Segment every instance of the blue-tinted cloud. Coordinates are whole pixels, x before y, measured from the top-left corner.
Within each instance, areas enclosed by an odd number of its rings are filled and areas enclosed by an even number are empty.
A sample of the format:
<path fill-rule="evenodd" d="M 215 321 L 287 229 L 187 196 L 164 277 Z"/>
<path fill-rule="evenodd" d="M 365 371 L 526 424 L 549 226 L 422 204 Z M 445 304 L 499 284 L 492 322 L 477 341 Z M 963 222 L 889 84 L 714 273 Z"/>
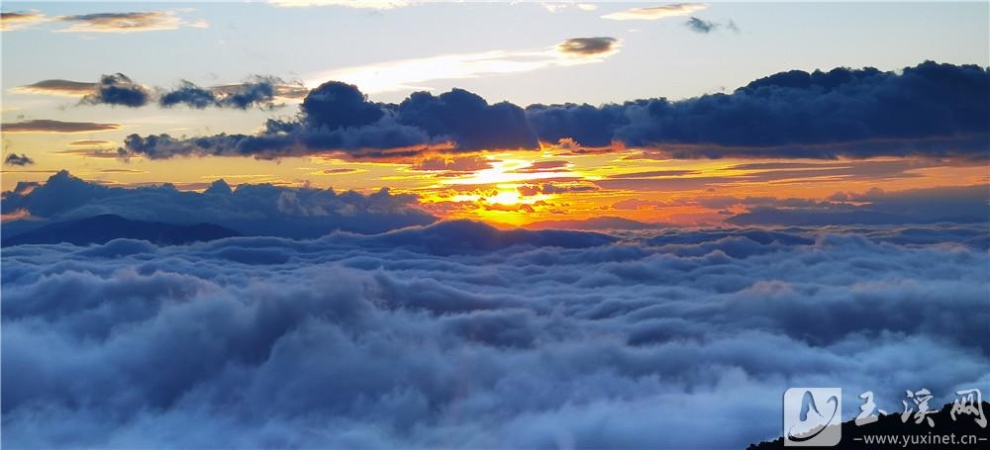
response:
<path fill-rule="evenodd" d="M 156 104 L 166 108 L 182 105 L 197 109 L 209 107 L 237 109 L 244 110 L 254 108 L 269 110 L 284 106 L 283 100 L 301 98 L 310 92 L 300 84 L 287 82 L 279 77 L 255 75 L 240 83 L 202 87 L 183 79 L 175 88 L 152 88 L 139 84 L 124 74 L 118 73 L 102 76 L 99 83 L 91 83 L 57 79 L 46 80 L 14 88 L 17 93 L 39 94 L 81 97 L 81 104 L 96 105 L 101 104 L 127 106 L 134 108 Z"/>
<path fill-rule="evenodd" d="M 232 191 L 221 179 L 203 193 L 178 191 L 172 186 L 129 188 L 109 187 L 80 180 L 63 171 L 51 177 L 46 183 L 5 193 L 2 209 L 5 214 L 21 210 L 28 212 L 35 220 L 20 224 L 4 224 L 5 238 L 13 235 L 13 231 L 29 226 L 37 227 L 47 223 L 81 219 L 106 214 L 113 214 L 127 219 L 185 225 L 207 223 L 222 226 L 247 235 L 258 234 L 296 238 L 315 237 L 338 230 L 366 233 L 378 232 L 406 226 L 427 224 L 435 221 L 433 217 L 415 207 L 416 196 L 390 193 L 387 189 L 369 195 L 320 189 L 279 187 L 271 185 L 243 185 Z"/>
<path fill-rule="evenodd" d="M 715 94 L 674 102 L 661 98 L 600 107 L 597 114 L 586 106 L 568 105 L 534 108 L 530 118 L 539 134 L 548 138 L 581 136 L 586 123 L 599 132 L 576 142 L 586 146 L 602 146 L 607 131 L 611 131 L 610 140 L 636 147 L 655 148 L 668 157 L 684 158 L 751 157 L 860 158 L 885 155 L 967 156 L 985 158 L 990 154 L 990 138 L 985 125 L 990 122 L 990 104 L 982 100 L 990 96 L 990 71 L 976 66 L 958 66 L 928 62 L 904 70 L 900 74 L 869 69 L 853 70 L 841 68 L 825 72 L 790 71 L 757 80 L 729 94 Z"/>
<path fill-rule="evenodd" d="M 100 82 L 96 84 L 94 92 L 83 97 L 82 103 L 95 105 L 100 104 L 125 106 L 134 108 L 143 106 L 147 104 L 151 98 L 151 91 L 147 88 L 134 82 L 128 77 L 120 73 L 107 75 L 102 76 Z"/>
<path fill-rule="evenodd" d="M 869 68 L 856 70 L 840 68 L 825 72 L 787 71 L 754 81 L 730 94 L 714 94 L 673 102 L 661 97 L 600 106 L 580 105 L 532 105 L 524 110 L 507 102 L 492 105 L 473 93 L 458 89 L 438 95 L 416 92 L 399 105 L 372 103 L 354 86 L 331 81 L 310 92 L 302 104 L 301 119 L 270 123 L 259 135 L 233 137 L 225 135 L 188 139 L 159 138 L 160 149 L 136 137 L 124 150 L 156 159 L 180 155 L 249 155 L 264 158 L 335 151 L 354 156 L 372 157 L 419 154 L 427 150 L 468 151 L 487 149 L 539 149 L 539 141 L 589 147 L 641 147 L 666 158 L 821 158 L 895 156 L 962 157 L 984 159 L 990 156 L 990 105 L 983 100 L 990 97 L 990 72 L 985 68 L 928 62 L 894 73 Z"/>
<path fill-rule="evenodd" d="M 708 34 L 719 27 L 719 24 L 709 21 L 697 18 L 692 16 L 685 22 L 685 26 L 686 26 L 693 31 L 704 34 Z"/>
<path fill-rule="evenodd" d="M 242 237 L 184 246 L 158 247 L 143 241 L 119 240 L 88 248 L 65 245 L 7 247 L 3 253 L 3 446 L 14 448 L 343 447 L 434 448 L 443 446 L 481 448 L 739 448 L 780 434 L 780 394 L 790 386 L 841 386 L 849 405 L 859 404 L 858 393 L 871 389 L 880 408 L 900 412 L 904 390 L 924 387 L 934 392 L 933 406 L 951 400 L 956 389 L 987 386 L 990 350 L 985 338 L 988 252 L 965 243 L 966 236 L 987 235 L 986 226 L 905 228 L 750 230 L 659 230 L 635 232 L 618 241 L 593 234 L 518 234 L 462 222 L 369 236 L 340 233 L 307 242 L 268 237 Z M 844 420 L 859 411 L 848 408 Z"/>

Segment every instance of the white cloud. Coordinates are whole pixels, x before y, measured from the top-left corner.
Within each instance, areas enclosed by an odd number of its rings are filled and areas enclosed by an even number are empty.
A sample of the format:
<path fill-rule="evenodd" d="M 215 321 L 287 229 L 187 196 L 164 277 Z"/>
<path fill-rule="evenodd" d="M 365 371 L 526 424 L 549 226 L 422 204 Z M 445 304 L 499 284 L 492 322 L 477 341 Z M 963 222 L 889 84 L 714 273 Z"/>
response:
<path fill-rule="evenodd" d="M 270 4 L 281 7 L 297 8 L 308 7 L 335 6 L 362 9 L 386 10 L 400 8 L 409 6 L 419 2 L 407 0 L 269 0 Z"/>
<path fill-rule="evenodd" d="M 934 392 L 933 407 L 952 399 L 954 388 L 982 386 L 990 369 L 986 332 L 987 250 L 954 244 L 951 228 L 925 229 L 944 238 L 936 245 L 901 245 L 888 240 L 896 235 L 917 236 L 919 229 L 849 230 L 665 230 L 613 243 L 595 234 L 501 232 L 476 224 L 457 222 L 369 237 L 341 234 L 307 242 L 257 236 L 167 248 L 125 239 L 87 248 L 64 245 L 6 247 L 3 253 L 3 358 L 5 446 L 54 448 L 299 447 L 644 448 L 741 448 L 779 433 L 780 397 L 785 388 L 802 385 L 841 386 L 851 405 L 862 390 L 874 390 L 879 408 L 899 412 L 904 390 L 924 387 Z"/>
<path fill-rule="evenodd" d="M 208 23 L 204 20 L 198 20 L 188 21 L 178 16 L 177 11 L 143 11 L 141 12 L 105 13 L 84 14 L 58 17 L 58 21 L 70 24 L 67 28 L 55 30 L 59 32 L 80 33 L 127 33 L 172 30 L 183 27 L 202 28 L 208 28 Z"/>
<path fill-rule="evenodd" d="M 610 51 L 593 54 L 577 55 L 572 52 L 561 51 L 560 45 L 545 49 L 517 50 L 497 50 L 474 53 L 443 55 L 422 58 L 398 60 L 333 70 L 310 77 L 305 85 L 314 87 L 328 80 L 342 81 L 357 85 L 364 93 L 377 93 L 410 90 L 430 90 L 428 83 L 432 81 L 466 79 L 497 75 L 529 72 L 552 67 L 559 67 L 601 62 L 618 50 L 618 41 L 614 39 Z"/>
<path fill-rule="evenodd" d="M 678 3 L 652 7 L 645 7 L 635 8 L 603 15 L 602 18 L 613 20 L 655 20 L 688 15 L 706 9 L 708 5 L 697 3 Z"/>

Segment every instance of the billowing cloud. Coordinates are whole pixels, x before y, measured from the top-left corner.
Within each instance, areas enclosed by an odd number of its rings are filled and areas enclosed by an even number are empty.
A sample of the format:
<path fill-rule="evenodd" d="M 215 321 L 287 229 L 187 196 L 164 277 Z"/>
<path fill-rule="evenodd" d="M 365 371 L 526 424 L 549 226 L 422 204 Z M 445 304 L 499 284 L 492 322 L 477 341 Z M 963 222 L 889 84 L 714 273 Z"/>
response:
<path fill-rule="evenodd" d="M 328 81 L 310 93 L 302 103 L 300 119 L 268 122 L 263 132 L 256 135 L 222 135 L 185 139 L 168 136 L 130 138 L 125 150 L 154 158 L 166 158 L 178 155 L 234 155 L 266 158 L 327 152 L 342 152 L 353 157 L 414 156 L 429 150 L 464 151 L 502 149 L 539 149 L 539 141 L 605 149 L 637 147 L 658 158 L 868 158 L 878 156 L 908 156 L 990 158 L 990 105 L 981 100 L 990 96 L 990 69 L 928 62 L 894 73 L 871 69 L 834 69 L 827 72 L 787 71 L 751 82 L 729 94 L 714 94 L 672 102 L 662 97 L 598 106 L 569 104 L 528 106 L 525 110 L 506 102 L 491 105 L 478 95 L 457 88 L 439 95 L 418 91 L 398 105 L 370 102 L 354 85 Z"/>
<path fill-rule="evenodd" d="M 559 51 L 566 54 L 571 54 L 581 56 L 597 55 L 608 54 L 614 52 L 618 42 L 617 39 L 610 37 L 594 37 L 590 38 L 573 38 L 565 41 L 558 46 Z"/>
<path fill-rule="evenodd" d="M 206 28 L 208 24 L 204 21 L 200 20 L 190 22 L 180 18 L 175 11 L 148 11 L 144 12 L 102 13 L 62 16 L 56 19 L 60 21 L 70 23 L 69 27 L 57 30 L 61 32 L 131 33 L 151 31 L 172 30 L 184 27 Z"/>
<path fill-rule="evenodd" d="M 83 97 L 82 103 L 94 105 L 103 104 L 115 106 L 116 105 L 125 106 L 134 108 L 143 106 L 148 103 L 151 97 L 151 93 L 148 88 L 134 82 L 128 77 L 120 73 L 102 76 L 100 81 L 96 86 L 94 92 Z"/>
<path fill-rule="evenodd" d="M 5 133 L 82 133 L 112 131 L 120 128 L 120 125 L 115 124 L 84 122 L 67 122 L 52 120 L 46 120 L 40 119 L 27 121 L 2 124 L 2 131 Z"/>
<path fill-rule="evenodd" d="M 707 8 L 707 5 L 698 3 L 677 3 L 651 7 L 643 7 L 626 10 L 603 15 L 602 18 L 613 20 L 654 20 L 689 15 Z"/>
<path fill-rule="evenodd" d="M 265 131 L 257 135 L 219 135 L 200 138 L 182 139 L 163 134 L 143 137 L 138 135 L 127 136 L 123 149 L 131 154 L 156 159 L 164 159 L 176 156 L 253 156 L 259 158 L 275 158 L 335 151 L 342 151 L 354 157 L 414 156 L 434 147 L 463 151 L 499 148 L 503 149 L 538 148 L 538 139 L 529 126 L 522 109 L 507 102 L 490 105 L 480 96 L 458 89 L 436 96 L 426 92 L 415 93 L 398 105 L 373 103 L 355 86 L 339 82 L 327 82 L 310 92 L 300 106 L 301 115 L 298 120 L 283 121 L 269 120 Z"/>
<path fill-rule="evenodd" d="M 516 105 L 506 102 L 489 105 L 482 97 L 461 89 L 454 89 L 449 92 L 435 96 L 426 92 L 415 93 L 398 105 L 396 119 L 399 123 L 423 129 L 434 139 L 443 139 L 455 142 L 458 149 L 467 150 L 498 149 L 529 149 L 538 148 L 537 136 L 530 127 L 526 119 L 524 110 Z"/>
<path fill-rule="evenodd" d="M 86 247 L 58 245 L 6 247 L 3 252 L 2 364 L 4 445 L 14 448 L 200 448 L 204 447 L 407 448 L 739 448 L 780 434 L 781 392 L 793 386 L 841 386 L 847 405 L 860 405 L 859 392 L 872 390 L 879 408 L 901 412 L 905 390 L 925 387 L 933 393 L 932 406 L 952 401 L 955 390 L 987 386 L 990 350 L 986 337 L 989 256 L 984 247 L 971 247 L 966 236 L 987 234 L 986 226 L 965 228 L 640 230 L 625 239 L 595 233 L 502 231 L 478 223 L 452 222 L 370 236 L 340 233 L 319 239 L 298 241 L 269 237 L 238 237 L 188 245 L 161 247 L 129 238 Z M 846 407 L 843 420 L 860 411 Z"/>
<path fill-rule="evenodd" d="M 641 100 L 596 108 L 585 105 L 530 106 L 528 117 L 542 139 L 571 137 L 580 145 L 599 146 L 616 140 L 628 147 L 652 147 L 668 157 L 684 158 L 750 157 L 857 158 L 884 155 L 970 156 L 984 158 L 990 154 L 990 135 L 985 127 L 990 120 L 990 105 L 980 99 L 990 97 L 990 72 L 986 68 L 925 62 L 917 66 L 905 68 L 901 73 L 883 72 L 870 68 L 855 70 L 839 68 L 826 72 L 783 72 L 755 81 L 728 94 L 714 94 L 673 102 L 661 98 Z"/>
<path fill-rule="evenodd" d="M 50 19 L 43 14 L 36 11 L 23 11 L 19 12 L 0 12 L 0 31 L 11 31 L 26 28 Z"/>
<path fill-rule="evenodd" d="M 391 193 L 386 189 L 367 195 L 350 191 L 338 192 L 329 189 L 289 188 L 270 185 L 244 185 L 234 189 L 219 179 L 202 193 L 178 191 L 173 185 L 163 185 L 134 188 L 110 187 L 84 181 L 63 171 L 54 175 L 45 183 L 27 190 L 17 190 L 5 193 L 1 207 L 4 213 L 22 210 L 28 212 L 37 226 L 49 223 L 75 220 L 100 215 L 110 214 L 133 220 L 193 225 L 205 222 L 225 227 L 246 235 L 267 235 L 293 238 L 316 237 L 338 230 L 367 233 L 380 232 L 399 227 L 432 223 L 436 219 L 415 207 L 416 196 Z M 5 224 L 5 236 L 13 235 Z"/>
<path fill-rule="evenodd" d="M 34 160 L 25 154 L 10 153 L 4 160 L 4 165 L 11 166 L 26 166 L 34 164 Z"/>

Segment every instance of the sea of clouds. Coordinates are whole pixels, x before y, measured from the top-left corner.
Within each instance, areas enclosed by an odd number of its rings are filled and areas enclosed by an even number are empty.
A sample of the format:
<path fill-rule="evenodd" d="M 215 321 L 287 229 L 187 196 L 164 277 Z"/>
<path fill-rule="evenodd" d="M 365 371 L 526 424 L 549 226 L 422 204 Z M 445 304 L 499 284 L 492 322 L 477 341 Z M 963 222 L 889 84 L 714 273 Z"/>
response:
<path fill-rule="evenodd" d="M 670 230 L 618 235 L 553 231 L 500 231 L 472 222 L 446 222 L 370 236 L 337 233 L 313 240 L 241 237 L 184 246 L 160 247 L 141 241 L 118 239 L 103 245 L 24 245 L 2 250 L 2 445 L 9 448 L 268 448 L 277 447 L 322 448 L 739 448 L 780 434 L 782 393 L 794 385 L 843 387 L 845 420 L 857 415 L 860 392 L 873 390 L 880 408 L 900 412 L 905 390 L 930 389 L 934 407 L 954 398 L 954 390 L 977 387 L 990 394 L 987 226 L 956 225 L 882 228 Z"/>

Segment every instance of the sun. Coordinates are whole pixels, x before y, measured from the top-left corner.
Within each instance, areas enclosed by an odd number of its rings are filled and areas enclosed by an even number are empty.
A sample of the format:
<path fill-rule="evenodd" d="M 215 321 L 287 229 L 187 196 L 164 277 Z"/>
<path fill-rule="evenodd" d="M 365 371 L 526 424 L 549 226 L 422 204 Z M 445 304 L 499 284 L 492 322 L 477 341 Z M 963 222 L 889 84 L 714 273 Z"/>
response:
<path fill-rule="evenodd" d="M 510 206 L 522 203 L 522 197 L 518 190 L 515 189 L 511 190 L 499 190 L 496 195 L 487 197 L 485 200 L 489 203 Z"/>

